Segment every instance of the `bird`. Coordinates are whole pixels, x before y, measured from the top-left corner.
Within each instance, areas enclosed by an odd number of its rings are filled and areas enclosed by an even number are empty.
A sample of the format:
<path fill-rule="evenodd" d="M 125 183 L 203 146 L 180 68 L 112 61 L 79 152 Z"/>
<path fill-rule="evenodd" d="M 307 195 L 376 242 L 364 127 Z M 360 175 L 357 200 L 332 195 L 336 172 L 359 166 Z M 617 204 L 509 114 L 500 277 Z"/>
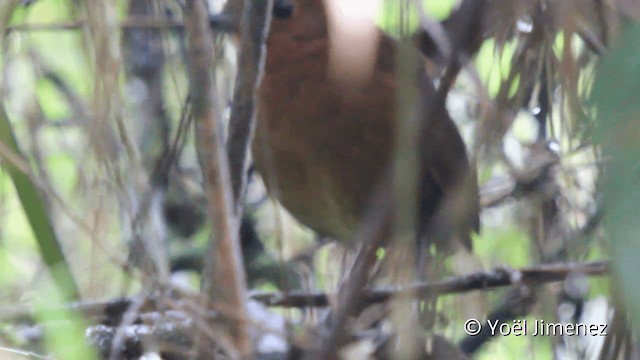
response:
<path fill-rule="evenodd" d="M 398 69 L 396 58 L 401 45 L 398 41 L 373 25 L 374 40 L 368 70 L 353 66 L 339 70 L 341 58 L 335 54 L 330 0 L 275 0 L 270 29 L 266 42 L 266 57 L 263 76 L 257 90 L 257 121 L 252 153 L 255 168 L 261 175 L 269 192 L 297 220 L 320 235 L 346 243 L 354 238 L 385 172 L 391 166 L 396 148 L 399 123 L 397 119 Z M 457 234 L 455 244 L 443 244 L 445 248 L 471 248 L 471 234 L 479 230 L 477 180 L 467 155 L 465 143 L 443 104 L 435 104 L 442 108 L 430 112 L 429 131 L 420 141 L 419 184 L 415 203 L 420 233 L 438 227 L 434 224 L 457 228 L 448 232 Z M 416 48 L 408 52 L 418 60 L 415 83 L 411 84 L 425 102 L 429 103 L 436 97 L 436 89 L 424 66 L 423 56 Z M 366 45 L 354 41 L 345 48 L 356 51 Z M 342 78 L 352 73 L 359 78 L 351 80 Z M 448 204 L 463 204 L 455 211 Z"/>

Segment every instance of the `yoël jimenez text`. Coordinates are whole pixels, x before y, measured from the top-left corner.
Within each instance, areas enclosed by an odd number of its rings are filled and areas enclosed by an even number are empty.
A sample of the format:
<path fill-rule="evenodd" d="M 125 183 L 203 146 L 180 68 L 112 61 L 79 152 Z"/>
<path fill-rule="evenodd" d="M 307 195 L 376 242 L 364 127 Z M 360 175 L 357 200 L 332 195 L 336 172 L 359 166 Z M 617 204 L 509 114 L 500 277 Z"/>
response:
<path fill-rule="evenodd" d="M 499 335 L 508 336 L 510 335 L 519 336 L 607 336 L 607 324 L 562 323 L 545 322 L 545 320 L 537 320 L 531 321 L 518 319 L 513 321 L 513 323 L 501 323 L 497 320 L 493 321 L 487 319 L 487 323 L 490 328 L 492 335 Z"/>

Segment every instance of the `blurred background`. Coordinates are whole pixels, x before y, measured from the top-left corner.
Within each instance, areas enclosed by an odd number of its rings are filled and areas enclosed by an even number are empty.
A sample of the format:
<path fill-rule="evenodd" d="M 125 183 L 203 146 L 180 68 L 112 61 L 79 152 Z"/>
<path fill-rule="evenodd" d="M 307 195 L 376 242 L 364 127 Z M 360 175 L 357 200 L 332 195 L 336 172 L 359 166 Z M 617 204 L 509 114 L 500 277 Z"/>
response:
<path fill-rule="evenodd" d="M 149 278 L 166 277 L 179 288 L 197 291 L 210 228 L 190 117 L 185 43 L 180 0 L 3 0 L 0 4 L 0 274 L 0 358 L 12 360 L 49 353 L 60 359 L 96 359 L 93 349 L 78 345 L 90 320 L 70 310 L 62 320 L 41 309 L 70 300 L 75 287 L 83 300 L 101 300 L 137 294 Z M 464 136 L 470 156 L 477 162 L 482 204 L 482 232 L 473 239 L 474 259 L 454 257 L 447 262 L 447 276 L 460 275 L 498 267 L 517 268 L 539 264 L 611 259 L 615 278 L 591 278 L 578 273 L 561 282 L 534 288 L 535 300 L 525 301 L 520 319 L 615 324 L 616 337 L 500 337 L 478 349 L 474 359 L 633 359 L 634 333 L 625 325 L 638 317 L 640 262 L 636 234 L 640 224 L 640 195 L 638 190 L 640 89 L 640 7 L 632 0 L 491 0 L 483 17 L 483 43 L 448 95 L 448 109 Z M 249 193 L 240 233 L 250 289 L 265 291 L 296 289 L 333 291 L 342 274 L 342 248 L 300 226 L 266 194 L 258 174 L 250 171 Z M 379 0 L 372 15 L 383 29 L 397 37 L 412 35 L 424 16 L 444 22 L 459 3 L 454 0 L 424 0 L 424 15 L 414 1 Z M 504 298 L 505 290 L 440 297 L 437 333 L 456 341 L 466 338 L 461 324 L 468 318 L 485 318 Z M 217 101 L 221 115 L 228 116 L 235 75 L 236 48 L 230 39 L 216 33 L 214 61 Z M 57 263 L 61 253 L 78 284 L 73 285 L 52 279 L 49 264 Z M 35 319 L 16 319 L 15 310 L 33 307 Z M 280 310 L 291 319 L 302 319 L 301 310 Z M 209 0 L 211 13 L 221 10 L 225 1 Z M 141 246 L 156 250 L 140 256 Z M 29 354 L 12 353 L 7 349 L 25 349 Z"/>

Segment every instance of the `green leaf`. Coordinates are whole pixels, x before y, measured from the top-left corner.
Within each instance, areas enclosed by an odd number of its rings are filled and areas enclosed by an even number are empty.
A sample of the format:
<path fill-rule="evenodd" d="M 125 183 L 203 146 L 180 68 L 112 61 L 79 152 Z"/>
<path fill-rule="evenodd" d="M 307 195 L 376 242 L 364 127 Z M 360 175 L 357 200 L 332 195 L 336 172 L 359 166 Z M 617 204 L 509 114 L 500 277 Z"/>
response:
<path fill-rule="evenodd" d="M 73 300 L 78 298 L 79 292 L 68 263 L 56 234 L 44 200 L 39 190 L 31 180 L 29 176 L 23 172 L 6 158 L 0 164 L 12 180 L 20 201 L 40 249 L 41 256 L 49 269 L 54 280 L 67 300 Z M 10 151 L 24 159 L 19 147 L 4 106 L 0 105 L 0 143 Z"/>
<path fill-rule="evenodd" d="M 602 61 L 598 70 L 591 99 L 597 110 L 597 121 L 595 131 L 595 141 L 601 145 L 604 158 L 611 159 L 606 163 L 604 179 L 605 211 L 604 227 L 612 245 L 614 267 L 620 279 L 630 312 L 636 320 L 640 320 L 640 286 L 638 286 L 638 275 L 640 271 L 640 262 L 637 258 L 640 253 L 640 104 L 638 97 L 640 93 L 640 44 L 637 40 L 640 36 L 640 26 L 634 24 L 628 26 L 609 53 Z"/>

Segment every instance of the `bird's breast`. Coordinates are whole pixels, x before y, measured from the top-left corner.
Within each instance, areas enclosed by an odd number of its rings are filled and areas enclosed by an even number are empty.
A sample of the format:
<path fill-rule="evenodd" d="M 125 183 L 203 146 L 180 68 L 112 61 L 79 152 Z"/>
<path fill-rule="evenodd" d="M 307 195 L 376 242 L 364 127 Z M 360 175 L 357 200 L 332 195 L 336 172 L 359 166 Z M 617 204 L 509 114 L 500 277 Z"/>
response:
<path fill-rule="evenodd" d="M 253 149 L 254 160 L 270 191 L 297 219 L 323 235 L 346 239 L 353 235 L 370 200 L 371 192 L 389 162 L 394 139 L 394 94 L 393 81 L 384 74 L 377 74 L 378 79 L 372 79 L 371 85 L 351 89 L 342 87 L 327 78 L 325 65 L 312 57 L 292 65 L 288 71 L 267 68 L 258 92 L 258 124 Z"/>

